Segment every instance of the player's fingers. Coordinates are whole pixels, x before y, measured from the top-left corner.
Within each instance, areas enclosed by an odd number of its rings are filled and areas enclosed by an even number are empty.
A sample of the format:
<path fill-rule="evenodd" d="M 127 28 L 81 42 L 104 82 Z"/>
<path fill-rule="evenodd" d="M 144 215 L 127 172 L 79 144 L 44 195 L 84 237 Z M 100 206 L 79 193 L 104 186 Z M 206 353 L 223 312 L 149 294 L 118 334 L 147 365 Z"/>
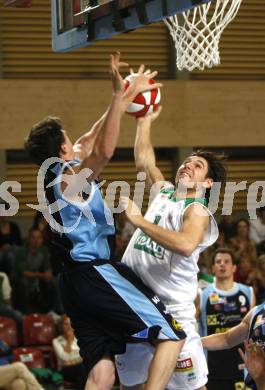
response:
<path fill-rule="evenodd" d="M 119 64 L 119 67 L 127 67 L 130 65 L 128 63 L 124 62 L 119 62 L 118 66 Z"/>
<path fill-rule="evenodd" d="M 255 342 L 251 339 L 249 341 L 245 341 L 244 344 L 246 352 L 250 353 L 254 354 L 252 353 L 257 353 L 257 346 Z"/>
<path fill-rule="evenodd" d="M 114 55 L 110 55 L 110 72 L 113 76 L 115 72 L 117 70 L 117 66 L 115 60 Z"/>
<path fill-rule="evenodd" d="M 243 361 L 245 362 L 245 355 L 241 348 L 238 348 L 238 351 Z"/>
<path fill-rule="evenodd" d="M 119 67 L 120 59 L 120 52 L 115 52 L 112 56 L 111 54 L 112 58 L 112 67 L 116 69 L 120 68 Z"/>
<path fill-rule="evenodd" d="M 148 90 L 154 90 L 152 89 L 162 88 L 163 86 L 163 84 L 161 83 L 153 83 L 155 84 L 150 84 L 148 88 Z"/>
<path fill-rule="evenodd" d="M 148 76 L 151 72 L 151 70 L 149 69 L 145 71 L 144 74 L 144 75 Z"/>
<path fill-rule="evenodd" d="M 162 110 L 162 106 L 158 105 L 159 106 L 154 107 L 154 109 L 153 113 L 149 114 L 155 118 L 157 118 L 160 114 Z"/>
<path fill-rule="evenodd" d="M 245 340 L 244 343 L 244 347 L 246 352 L 250 350 L 250 346 L 249 341 Z"/>
<path fill-rule="evenodd" d="M 139 75 L 140 74 L 143 74 L 145 69 L 145 65 L 143 64 L 141 64 L 138 70 Z"/>
<path fill-rule="evenodd" d="M 159 71 L 155 71 L 151 72 L 148 76 L 149 79 L 154 78 L 157 76 L 158 72 Z"/>
<path fill-rule="evenodd" d="M 263 349 L 260 347 L 262 346 L 258 346 L 257 348 L 257 352 L 264 360 L 265 358 L 265 353 Z"/>
<path fill-rule="evenodd" d="M 110 58 L 110 65 L 113 66 L 114 62 L 114 57 L 111 53 Z"/>
<path fill-rule="evenodd" d="M 161 105 L 159 106 L 158 107 L 155 112 L 157 115 L 158 116 L 159 116 L 163 108 Z"/>
<path fill-rule="evenodd" d="M 119 62 L 120 60 L 120 52 L 118 51 L 114 53 L 114 55 L 115 61 Z"/>
<path fill-rule="evenodd" d="M 130 68 L 130 75 L 134 75 L 135 74 L 133 68 Z"/>

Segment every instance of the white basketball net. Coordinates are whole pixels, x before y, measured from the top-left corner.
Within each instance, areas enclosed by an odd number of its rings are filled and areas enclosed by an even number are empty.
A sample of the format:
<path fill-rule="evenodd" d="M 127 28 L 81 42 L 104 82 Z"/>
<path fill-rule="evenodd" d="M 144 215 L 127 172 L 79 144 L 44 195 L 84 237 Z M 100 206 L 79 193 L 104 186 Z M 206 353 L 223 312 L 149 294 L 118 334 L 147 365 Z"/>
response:
<path fill-rule="evenodd" d="M 204 70 L 205 66 L 209 68 L 220 64 L 219 43 L 222 32 L 229 23 L 236 16 L 242 0 L 213 0 L 211 3 L 204 4 L 182 13 L 168 18 L 164 20 L 169 29 L 171 35 L 175 43 L 176 53 L 176 65 L 179 70 L 186 69 L 190 71 L 194 69 Z"/>

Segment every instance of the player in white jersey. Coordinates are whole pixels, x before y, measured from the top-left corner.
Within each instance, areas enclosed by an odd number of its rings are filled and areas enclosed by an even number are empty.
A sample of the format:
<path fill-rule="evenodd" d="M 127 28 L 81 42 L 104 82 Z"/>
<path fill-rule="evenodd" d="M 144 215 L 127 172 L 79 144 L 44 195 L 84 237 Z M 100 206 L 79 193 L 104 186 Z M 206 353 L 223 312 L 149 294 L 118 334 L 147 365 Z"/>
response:
<path fill-rule="evenodd" d="M 205 388 L 208 370 L 199 336 L 195 330 L 195 309 L 194 302 L 197 292 L 197 276 L 198 268 L 197 263 L 200 252 L 216 241 L 218 234 L 217 224 L 207 206 L 210 189 L 214 182 L 223 182 L 225 178 L 225 169 L 222 162 L 223 156 L 208 152 L 198 151 L 187 158 L 177 170 L 175 185 L 165 182 L 161 171 L 157 168 L 153 149 L 150 139 L 151 122 L 158 117 L 160 110 L 155 113 L 143 118 L 138 119 L 135 147 L 135 157 L 137 169 L 146 172 L 149 184 L 162 183 L 162 188 L 151 204 L 145 216 L 141 215 L 140 211 L 135 212 L 136 205 L 128 199 L 123 200 L 124 204 L 128 202 L 126 214 L 130 222 L 137 228 L 122 259 L 143 281 L 147 286 L 151 287 L 160 299 L 166 304 L 166 308 L 181 325 L 187 334 L 186 342 L 176 363 L 175 372 L 166 389 L 192 390 Z M 120 379 L 124 389 L 137 389 L 146 381 L 149 363 L 152 357 L 153 347 L 145 343 L 137 345 L 127 345 L 126 354 L 117 356 L 116 363 Z"/>

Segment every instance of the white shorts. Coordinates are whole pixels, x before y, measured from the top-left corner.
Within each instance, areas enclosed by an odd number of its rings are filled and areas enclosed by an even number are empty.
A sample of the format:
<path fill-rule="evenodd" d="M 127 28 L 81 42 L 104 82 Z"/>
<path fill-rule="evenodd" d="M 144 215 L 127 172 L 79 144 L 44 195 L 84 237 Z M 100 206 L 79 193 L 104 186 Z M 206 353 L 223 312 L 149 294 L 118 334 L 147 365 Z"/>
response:
<path fill-rule="evenodd" d="M 187 335 L 187 338 L 176 365 L 175 371 L 171 378 L 171 379 L 166 388 L 169 390 L 195 390 L 205 385 L 207 382 L 208 369 L 200 338 L 193 326 L 182 326 Z M 121 384 L 127 386 L 133 386 L 146 382 L 148 374 L 148 369 L 153 356 L 154 349 L 149 343 L 142 343 L 140 344 L 127 344 L 126 353 L 121 355 L 116 355 L 116 365 Z"/>

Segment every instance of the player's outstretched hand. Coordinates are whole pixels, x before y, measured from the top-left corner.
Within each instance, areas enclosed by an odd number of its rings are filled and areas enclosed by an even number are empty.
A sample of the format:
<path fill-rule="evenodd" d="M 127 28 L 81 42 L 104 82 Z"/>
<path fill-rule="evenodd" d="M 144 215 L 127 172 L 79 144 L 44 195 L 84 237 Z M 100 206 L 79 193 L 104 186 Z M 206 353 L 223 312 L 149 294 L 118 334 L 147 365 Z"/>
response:
<path fill-rule="evenodd" d="M 242 358 L 245 363 L 247 368 L 250 375 L 256 383 L 258 385 L 259 383 L 264 384 L 264 389 L 265 387 L 265 354 L 262 348 L 251 340 L 244 342 L 245 349 L 245 353 L 243 353 L 242 349 L 239 348 L 239 352 Z M 258 389 L 260 388 L 259 386 Z"/>
<path fill-rule="evenodd" d="M 132 69 L 130 71 L 131 77 L 130 84 L 126 91 L 125 92 L 123 97 L 124 103 L 124 111 L 125 111 L 127 107 L 135 98 L 138 94 L 147 91 L 163 87 L 162 83 L 157 82 L 152 84 L 151 85 L 149 81 L 155 77 L 159 73 L 156 71 L 152 72 L 149 70 L 145 71 L 145 66 L 141 65 L 137 73 L 134 73 Z"/>
<path fill-rule="evenodd" d="M 120 52 L 117 52 L 111 55 L 110 56 L 110 73 L 112 81 L 113 87 L 113 93 L 116 94 L 123 94 L 124 92 L 125 87 L 123 79 L 119 72 L 120 67 L 126 66 L 130 66 L 128 64 L 124 62 L 120 62 Z"/>
<path fill-rule="evenodd" d="M 131 81 L 130 87 L 127 89 L 131 88 L 135 90 L 136 95 L 142 92 L 159 88 L 163 86 L 162 83 L 157 82 L 153 84 L 149 84 L 149 80 L 153 79 L 157 76 L 158 72 L 157 71 L 153 71 L 153 73 L 149 68 L 146 72 L 145 70 L 145 66 L 142 64 L 139 68 L 137 72 L 135 73 L 132 68 L 130 69 Z"/>
<path fill-rule="evenodd" d="M 157 109 L 157 110 L 142 117 L 137 118 L 137 121 L 140 125 L 146 123 L 150 123 L 156 120 L 159 116 L 162 110 L 162 106 L 159 106 Z"/>

